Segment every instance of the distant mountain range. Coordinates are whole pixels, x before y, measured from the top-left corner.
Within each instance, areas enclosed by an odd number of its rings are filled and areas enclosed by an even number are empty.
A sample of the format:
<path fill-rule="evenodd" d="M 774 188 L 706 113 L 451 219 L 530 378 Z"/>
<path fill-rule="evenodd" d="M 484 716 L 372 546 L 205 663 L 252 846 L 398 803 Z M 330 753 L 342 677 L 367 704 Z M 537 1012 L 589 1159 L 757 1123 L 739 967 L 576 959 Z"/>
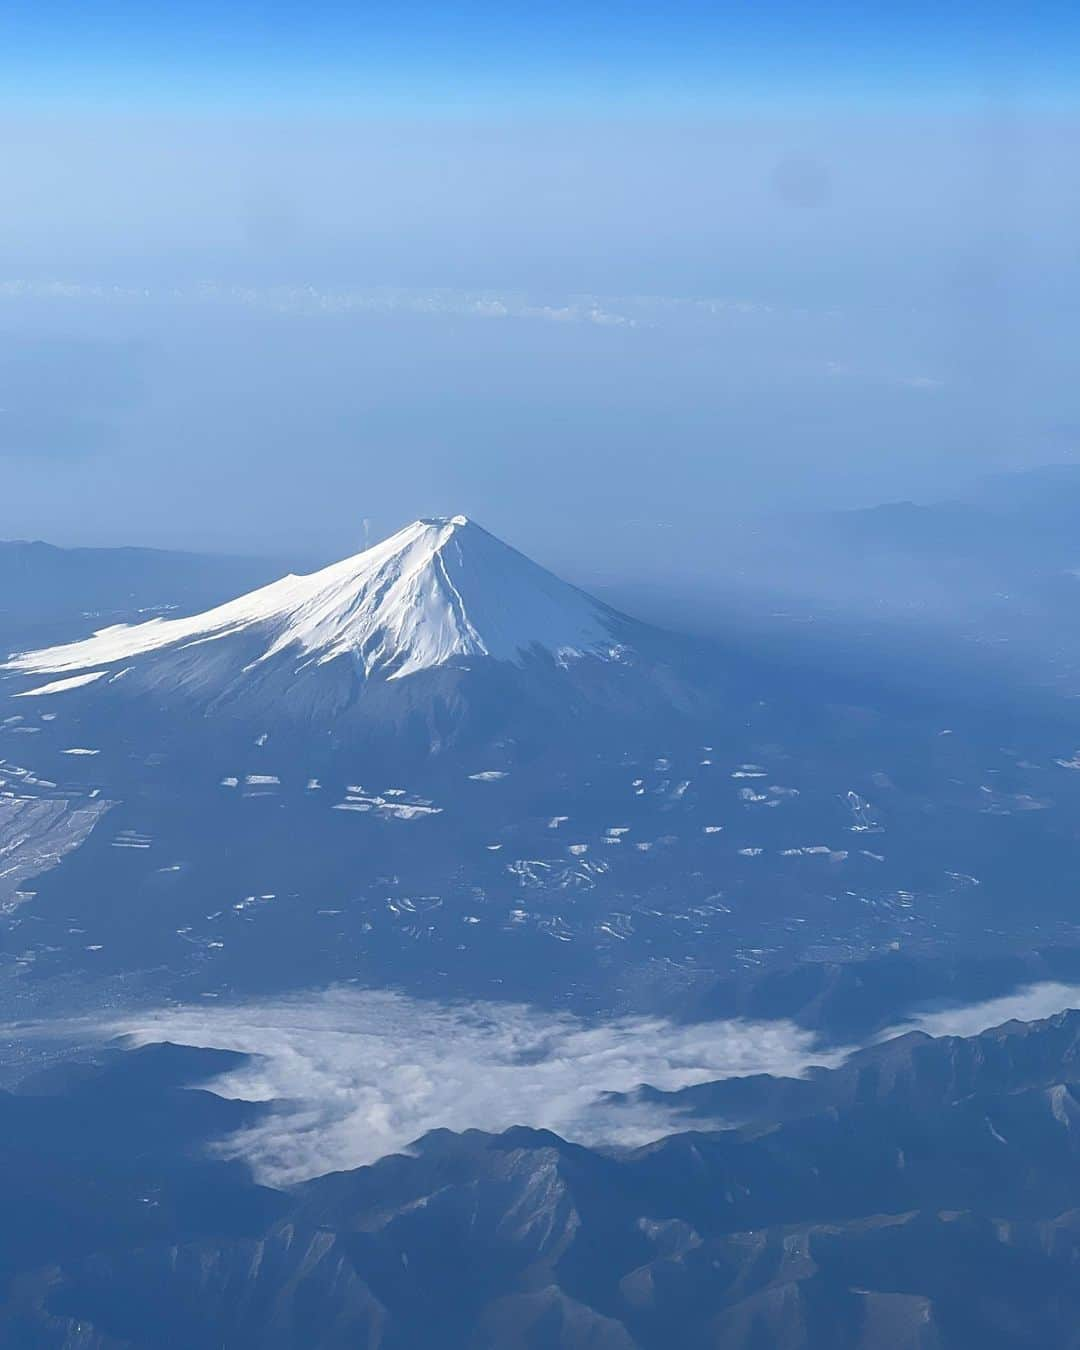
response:
<path fill-rule="evenodd" d="M 271 560 L 134 548 L 61 548 L 39 541 L 0 541 L 0 634 L 10 625 L 66 618 L 128 616 L 144 608 L 150 610 L 212 603 L 242 588 L 258 585 L 279 574 L 280 566 Z"/>
<path fill-rule="evenodd" d="M 636 608 L 647 615 L 663 614 L 669 624 L 697 633 L 740 632 L 746 640 L 780 651 L 800 641 L 814 659 L 834 666 L 849 657 L 851 636 L 860 634 L 866 657 L 878 646 L 877 660 L 924 666 L 927 685 L 939 683 L 950 662 L 981 668 L 981 679 L 1006 670 L 1015 683 L 1060 687 L 1067 669 L 1075 691 L 1080 690 L 1080 634 L 1071 622 L 1080 594 L 1080 552 L 1075 524 L 1080 515 L 1080 465 L 1064 465 L 1036 471 L 999 475 L 976 484 L 960 499 L 935 502 L 894 501 L 864 509 L 735 519 L 717 535 L 713 574 L 667 582 L 661 577 L 641 580 Z M 615 589 L 616 602 L 631 594 Z"/>

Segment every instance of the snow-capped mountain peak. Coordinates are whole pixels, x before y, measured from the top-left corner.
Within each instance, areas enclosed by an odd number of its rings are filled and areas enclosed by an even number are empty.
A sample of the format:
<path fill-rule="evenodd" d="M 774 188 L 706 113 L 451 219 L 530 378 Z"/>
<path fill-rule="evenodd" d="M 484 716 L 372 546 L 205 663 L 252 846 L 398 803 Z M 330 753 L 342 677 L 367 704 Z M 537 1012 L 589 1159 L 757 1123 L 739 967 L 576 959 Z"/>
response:
<path fill-rule="evenodd" d="M 307 576 L 292 575 L 200 615 L 109 627 L 80 642 L 12 656 L 5 668 L 27 674 L 111 673 L 153 652 L 179 651 L 238 636 L 253 642 L 256 653 L 246 664 L 249 670 L 278 657 L 295 657 L 298 667 L 349 657 L 363 676 L 394 680 L 476 656 L 519 663 L 530 650 L 541 648 L 559 661 L 589 654 L 610 658 L 617 653 L 622 616 L 545 570 L 464 516 L 417 520 L 372 548 Z"/>

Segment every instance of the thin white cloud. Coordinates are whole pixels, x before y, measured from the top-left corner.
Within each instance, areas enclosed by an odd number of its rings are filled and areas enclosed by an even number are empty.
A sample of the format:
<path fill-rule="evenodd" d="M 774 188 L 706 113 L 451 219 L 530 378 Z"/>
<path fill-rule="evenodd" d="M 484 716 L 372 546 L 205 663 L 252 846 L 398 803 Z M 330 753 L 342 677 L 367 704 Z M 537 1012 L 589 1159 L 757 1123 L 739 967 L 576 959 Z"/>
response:
<path fill-rule="evenodd" d="M 433 316 L 495 320 L 525 320 L 564 324 L 586 324 L 609 327 L 638 327 L 642 319 L 613 309 L 594 297 L 578 297 L 555 303 L 538 303 L 518 294 L 503 295 L 439 289 L 430 291 L 376 290 L 327 290 L 309 286 L 246 287 L 204 284 L 188 287 L 153 286 L 139 287 L 48 281 L 0 280 L 0 300 L 20 300 L 207 305 L 240 307 L 284 314 L 310 315 Z"/>
<path fill-rule="evenodd" d="M 938 378 L 922 375 L 900 377 L 897 381 L 898 384 L 910 389 L 930 391 L 944 388 L 945 381 Z"/>
<path fill-rule="evenodd" d="M 883 1033 L 878 1039 L 882 1040 L 913 1030 L 922 1031 L 934 1036 L 973 1036 L 1012 1020 L 1028 1022 L 1049 1017 L 1066 1010 L 1080 1008 L 1080 986 L 1056 982 L 1042 982 L 1021 988 L 1008 995 L 965 1006 L 926 1011 Z"/>
<path fill-rule="evenodd" d="M 867 384 L 884 384 L 902 388 L 923 391 L 936 391 L 945 387 L 946 382 L 942 379 L 922 374 L 911 375 L 905 374 L 883 374 L 879 371 L 860 368 L 848 362 L 839 360 L 830 360 L 825 363 L 824 372 L 827 378 L 835 380 L 851 380 Z"/>

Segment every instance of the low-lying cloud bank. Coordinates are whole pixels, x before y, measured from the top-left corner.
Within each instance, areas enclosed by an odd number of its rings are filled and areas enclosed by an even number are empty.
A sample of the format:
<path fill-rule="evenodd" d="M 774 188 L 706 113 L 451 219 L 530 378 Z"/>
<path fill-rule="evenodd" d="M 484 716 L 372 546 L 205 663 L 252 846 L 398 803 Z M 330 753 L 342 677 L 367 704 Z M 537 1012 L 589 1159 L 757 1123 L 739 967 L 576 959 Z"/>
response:
<path fill-rule="evenodd" d="M 278 1185 L 368 1163 L 401 1149 L 432 1128 L 502 1130 L 518 1124 L 547 1128 L 578 1142 L 640 1145 L 679 1128 L 679 1118 L 670 1108 L 610 1103 L 605 1094 L 630 1091 L 644 1082 L 668 1090 L 719 1078 L 753 1073 L 798 1074 L 810 1064 L 836 1062 L 843 1052 L 815 1052 L 813 1035 L 791 1023 L 734 1021 L 682 1026 L 660 1018 L 628 1018 L 596 1024 L 515 1004 L 438 1005 L 391 993 L 333 990 L 256 1004 L 170 1009 L 109 1030 L 130 1033 L 139 1044 L 164 1040 L 249 1053 L 262 1058 L 212 1085 L 222 1095 L 252 1100 L 284 1100 L 295 1104 L 227 1143 L 228 1152 L 249 1158 L 261 1180 Z"/>
<path fill-rule="evenodd" d="M 248 1158 L 262 1182 L 281 1186 L 330 1171 L 360 1166 L 404 1148 L 432 1128 L 501 1130 L 520 1124 L 553 1130 L 565 1138 L 588 1144 L 641 1145 L 681 1128 L 680 1114 L 664 1104 L 612 1102 L 608 1096 L 648 1084 L 664 1090 L 745 1074 L 799 1075 L 812 1064 L 838 1065 L 848 1051 L 819 1048 L 813 1034 L 791 1022 L 735 1020 L 681 1026 L 661 1018 L 634 1017 L 595 1023 L 518 1004 L 439 1005 L 393 993 L 339 989 L 241 1005 L 165 1009 L 104 1030 L 129 1035 L 139 1044 L 163 1041 L 244 1052 L 260 1058 L 212 1085 L 223 1096 L 284 1103 L 260 1125 L 223 1143 L 228 1155 Z M 1080 1004 L 1080 987 L 1047 982 L 975 1005 L 925 1013 L 896 1029 L 969 1036 L 1013 1018 L 1031 1021 Z"/>

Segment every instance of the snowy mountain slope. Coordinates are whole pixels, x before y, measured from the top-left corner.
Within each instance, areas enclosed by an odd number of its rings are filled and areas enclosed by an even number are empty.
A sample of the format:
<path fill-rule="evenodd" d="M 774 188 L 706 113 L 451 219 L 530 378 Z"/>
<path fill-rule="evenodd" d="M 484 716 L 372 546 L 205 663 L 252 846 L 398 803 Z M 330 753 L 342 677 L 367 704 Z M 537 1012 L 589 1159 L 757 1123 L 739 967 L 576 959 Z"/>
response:
<path fill-rule="evenodd" d="M 5 669 L 26 674 L 65 675 L 94 670 L 117 675 L 120 668 L 157 652 L 189 653 L 206 644 L 237 636 L 252 641 L 255 651 L 244 668 L 251 671 L 281 655 L 293 659 L 296 671 L 347 656 L 361 677 L 394 680 L 477 657 L 515 663 L 539 648 L 561 663 L 586 654 L 617 661 L 622 649 L 617 635 L 626 619 L 561 580 L 462 516 L 417 521 L 371 549 L 308 576 L 290 576 L 200 615 L 105 628 L 86 640 L 11 657 Z"/>

